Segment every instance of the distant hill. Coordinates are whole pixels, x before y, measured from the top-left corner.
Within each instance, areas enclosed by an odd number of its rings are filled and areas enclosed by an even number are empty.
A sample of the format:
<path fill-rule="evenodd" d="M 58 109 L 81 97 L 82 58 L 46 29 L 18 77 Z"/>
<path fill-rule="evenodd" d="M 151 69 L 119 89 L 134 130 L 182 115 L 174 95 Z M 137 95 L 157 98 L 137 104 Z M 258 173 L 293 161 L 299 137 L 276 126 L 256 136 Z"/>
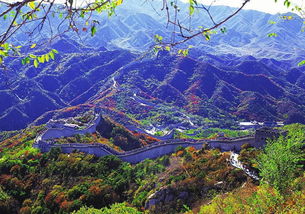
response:
<path fill-rule="evenodd" d="M 286 62 L 264 59 L 255 59 L 254 57 L 230 58 L 206 55 L 204 60 L 197 60 L 187 57 L 172 56 L 164 52 L 157 57 L 153 56 L 148 56 L 141 60 L 136 60 L 137 56 L 125 50 L 117 50 L 113 51 L 99 50 L 62 54 L 53 62 L 43 65 L 36 69 L 32 66 L 26 66 L 21 70 L 12 69 L 17 76 L 7 89 L 4 81 L 1 86 L 0 99 L 7 101 L 1 105 L 0 126 L 1 130 L 11 130 L 23 128 L 40 116 L 38 123 L 42 123 L 74 106 L 85 104 L 104 109 L 107 114 L 111 115 L 121 122 L 144 129 L 153 128 L 142 124 L 147 120 L 156 126 L 167 127 L 174 124 L 178 126 L 186 126 L 189 116 L 195 125 L 208 125 L 203 122 L 205 117 L 219 122 L 215 125 L 224 125 L 225 121 L 229 121 L 227 125 L 234 125 L 233 121 L 243 120 L 274 121 L 299 122 L 304 123 L 305 91 L 304 81 L 305 73 L 301 68 L 290 68 Z M 78 43 L 74 42 L 72 47 L 78 47 Z M 114 115 L 121 113 L 125 115 L 120 117 Z M 61 43 L 66 43 L 66 41 L 57 41 Z M 12 62 L 13 67 L 16 62 Z M 171 112 L 176 112 L 176 116 Z"/>
<path fill-rule="evenodd" d="M 240 120 L 301 122 L 305 123 L 305 84 L 305 68 L 296 66 L 296 62 L 305 57 L 301 44 L 305 42 L 304 34 L 300 30 L 300 20 L 296 17 L 289 21 L 276 16 L 255 11 L 243 11 L 226 24 L 227 34 L 214 34 L 209 42 L 201 38 L 195 39 L 189 57 L 184 58 L 161 51 L 157 57 L 150 54 L 143 57 L 143 52 L 153 45 L 153 36 L 158 33 L 166 38 L 172 30 L 165 28 L 164 19 L 155 12 L 149 12 L 150 5 L 128 4 L 117 11 L 117 15 L 111 18 L 99 17 L 101 22 L 95 37 L 89 37 L 83 31 L 80 35 L 82 40 L 78 39 L 75 34 L 69 33 L 54 40 L 49 48 L 54 48 L 60 51 L 54 62 L 42 64 L 36 69 L 31 65 L 22 66 L 20 60 L 11 59 L 7 62 L 7 70 L 0 72 L 0 130 L 12 130 L 24 128 L 35 120 L 37 124 L 45 123 L 52 117 L 64 117 L 68 109 L 75 109 L 75 105 L 81 107 L 95 106 L 122 123 L 137 129 L 156 132 L 163 129 L 170 130 L 174 127 L 205 126 L 233 127 Z M 220 14 L 230 13 L 233 8 L 217 6 L 212 9 L 216 20 L 220 19 Z M 204 23 L 205 17 L 193 17 L 193 25 Z M 271 32 L 278 33 L 278 37 L 269 38 L 267 34 Z M 276 25 L 267 23 L 271 20 L 277 21 Z M 26 42 L 21 39 L 20 43 Z M 54 20 L 55 25 L 58 20 Z M 14 39 L 19 38 L 19 34 Z"/>

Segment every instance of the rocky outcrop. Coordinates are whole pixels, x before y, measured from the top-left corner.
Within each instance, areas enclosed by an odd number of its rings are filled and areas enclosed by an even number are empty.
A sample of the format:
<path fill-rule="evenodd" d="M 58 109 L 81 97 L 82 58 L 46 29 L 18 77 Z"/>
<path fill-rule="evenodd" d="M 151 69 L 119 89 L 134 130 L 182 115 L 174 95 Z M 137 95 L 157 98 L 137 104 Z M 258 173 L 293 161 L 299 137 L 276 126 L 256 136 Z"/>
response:
<path fill-rule="evenodd" d="M 177 200 L 187 201 L 189 197 L 190 193 L 186 191 L 178 192 L 177 192 L 169 187 L 164 187 L 166 188 L 162 188 L 158 191 L 149 196 L 145 204 L 145 209 L 149 209 L 153 207 L 163 206 Z"/>

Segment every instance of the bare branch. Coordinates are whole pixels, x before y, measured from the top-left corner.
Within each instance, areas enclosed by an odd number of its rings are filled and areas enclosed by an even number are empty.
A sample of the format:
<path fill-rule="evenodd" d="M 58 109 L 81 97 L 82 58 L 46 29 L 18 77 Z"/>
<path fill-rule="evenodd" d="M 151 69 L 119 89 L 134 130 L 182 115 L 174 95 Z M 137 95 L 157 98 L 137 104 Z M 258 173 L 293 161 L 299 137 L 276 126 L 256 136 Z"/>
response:
<path fill-rule="evenodd" d="M 207 9 L 205 6 L 197 7 L 199 9 L 203 9 L 209 16 L 213 24 L 213 26 L 209 27 L 197 32 L 192 34 L 191 29 L 189 28 L 184 27 L 180 22 L 175 20 L 173 21 L 170 20 L 170 14 L 168 13 L 167 12 L 168 22 L 174 25 L 179 27 L 180 31 L 180 35 L 183 39 L 179 41 L 176 42 L 162 43 L 163 44 L 161 45 L 174 47 L 180 44 L 185 43 L 190 40 L 205 33 L 207 33 L 219 27 L 225 23 L 240 12 L 245 6 L 246 4 L 250 2 L 250 0 L 244 0 L 244 1 L 242 4 L 236 11 L 220 21 L 221 22 L 216 23 L 212 16 L 210 12 L 210 10 L 211 4 Z M 191 34 L 187 36 L 186 36 L 184 32 L 185 31 Z"/>

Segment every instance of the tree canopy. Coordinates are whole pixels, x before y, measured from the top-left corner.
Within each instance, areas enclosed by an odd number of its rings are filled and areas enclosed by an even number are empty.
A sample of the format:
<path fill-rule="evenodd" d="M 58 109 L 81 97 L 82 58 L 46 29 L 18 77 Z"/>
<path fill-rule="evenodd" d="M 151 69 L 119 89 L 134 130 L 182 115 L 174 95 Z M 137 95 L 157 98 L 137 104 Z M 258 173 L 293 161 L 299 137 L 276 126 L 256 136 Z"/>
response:
<path fill-rule="evenodd" d="M 288 136 L 281 136 L 277 139 L 269 141 L 266 146 L 264 150 L 258 157 L 258 163 L 260 174 L 265 182 L 272 186 L 280 192 L 283 193 L 289 187 L 299 171 L 298 169 L 303 167 L 302 162 L 304 160 L 304 156 L 303 151 L 305 136 L 304 130 L 301 125 L 296 124 L 288 126 L 290 129 Z"/>

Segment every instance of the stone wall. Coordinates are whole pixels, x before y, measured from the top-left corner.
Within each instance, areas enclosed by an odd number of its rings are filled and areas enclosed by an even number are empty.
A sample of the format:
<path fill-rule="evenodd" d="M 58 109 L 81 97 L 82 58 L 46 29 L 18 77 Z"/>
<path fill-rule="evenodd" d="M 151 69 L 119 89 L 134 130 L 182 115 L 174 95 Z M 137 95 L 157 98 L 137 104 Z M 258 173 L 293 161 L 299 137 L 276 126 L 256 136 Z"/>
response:
<path fill-rule="evenodd" d="M 63 153 L 71 153 L 76 150 L 82 152 L 95 155 L 101 157 L 107 155 L 115 155 L 124 161 L 131 163 L 137 163 L 142 161 L 146 159 L 154 159 L 160 157 L 164 155 L 173 153 L 178 146 L 187 147 L 193 147 L 197 149 L 201 149 L 205 143 L 211 148 L 217 148 L 223 151 L 240 151 L 242 144 L 248 143 L 255 147 L 259 147 L 264 144 L 256 143 L 253 136 L 248 138 L 245 138 L 234 141 L 217 141 L 213 140 L 207 141 L 181 140 L 165 141 L 150 145 L 139 149 L 133 150 L 128 152 L 120 153 L 105 145 L 99 144 L 88 144 L 90 145 L 82 144 L 53 144 L 41 142 L 36 147 L 41 149 L 42 152 L 47 152 L 51 150 L 51 148 L 60 147 Z"/>
<path fill-rule="evenodd" d="M 68 127 L 56 128 L 50 128 L 45 131 L 41 136 L 41 140 L 48 140 L 58 138 L 66 137 L 70 137 L 77 134 L 83 135 L 87 133 L 92 133 L 96 131 L 96 127 L 100 121 L 101 119 L 102 118 L 98 115 L 91 123 L 91 125 L 85 129 L 79 130 L 72 128 Z"/>
<path fill-rule="evenodd" d="M 263 141 L 258 140 L 257 142 L 255 139 L 255 137 L 248 137 L 244 138 L 241 138 L 233 140 L 229 140 L 217 141 L 218 140 L 209 141 L 207 142 L 210 148 L 217 148 L 221 150 L 222 151 L 232 151 L 239 152 L 241 149 L 242 145 L 246 144 L 250 144 L 252 146 L 256 148 L 259 148 L 265 145 L 265 142 Z"/>
<path fill-rule="evenodd" d="M 273 139 L 277 138 L 281 135 L 286 135 L 287 133 L 286 131 L 275 129 L 265 127 L 257 130 L 256 131 L 255 136 L 255 140 L 257 141 L 261 141 L 265 142 L 269 139 Z"/>
<path fill-rule="evenodd" d="M 108 146 L 101 144 L 55 144 L 46 141 L 56 138 L 67 137 L 80 134 L 92 133 L 96 131 L 96 127 L 102 117 L 98 116 L 91 124 L 88 128 L 81 130 L 77 130 L 69 127 L 59 128 L 50 128 L 41 135 L 36 138 L 34 147 L 38 148 L 43 152 L 47 152 L 51 150 L 51 148 L 60 147 L 63 153 L 71 153 L 76 150 L 82 152 L 95 155 L 99 157 L 107 155 L 115 155 L 124 161 L 132 163 L 138 163 L 148 158 L 153 159 L 175 152 L 177 146 L 188 147 L 192 146 L 199 150 L 205 144 L 207 144 L 209 148 L 216 148 L 222 151 L 230 151 L 239 152 L 243 144 L 249 144 L 254 147 L 259 148 L 264 146 L 266 142 L 266 138 L 279 136 L 270 131 L 267 131 L 262 129 L 257 131 L 255 136 L 247 136 L 230 139 L 206 140 L 202 140 L 198 141 L 194 140 L 171 140 L 163 141 L 149 145 L 145 147 L 122 153 L 116 151 Z"/>

